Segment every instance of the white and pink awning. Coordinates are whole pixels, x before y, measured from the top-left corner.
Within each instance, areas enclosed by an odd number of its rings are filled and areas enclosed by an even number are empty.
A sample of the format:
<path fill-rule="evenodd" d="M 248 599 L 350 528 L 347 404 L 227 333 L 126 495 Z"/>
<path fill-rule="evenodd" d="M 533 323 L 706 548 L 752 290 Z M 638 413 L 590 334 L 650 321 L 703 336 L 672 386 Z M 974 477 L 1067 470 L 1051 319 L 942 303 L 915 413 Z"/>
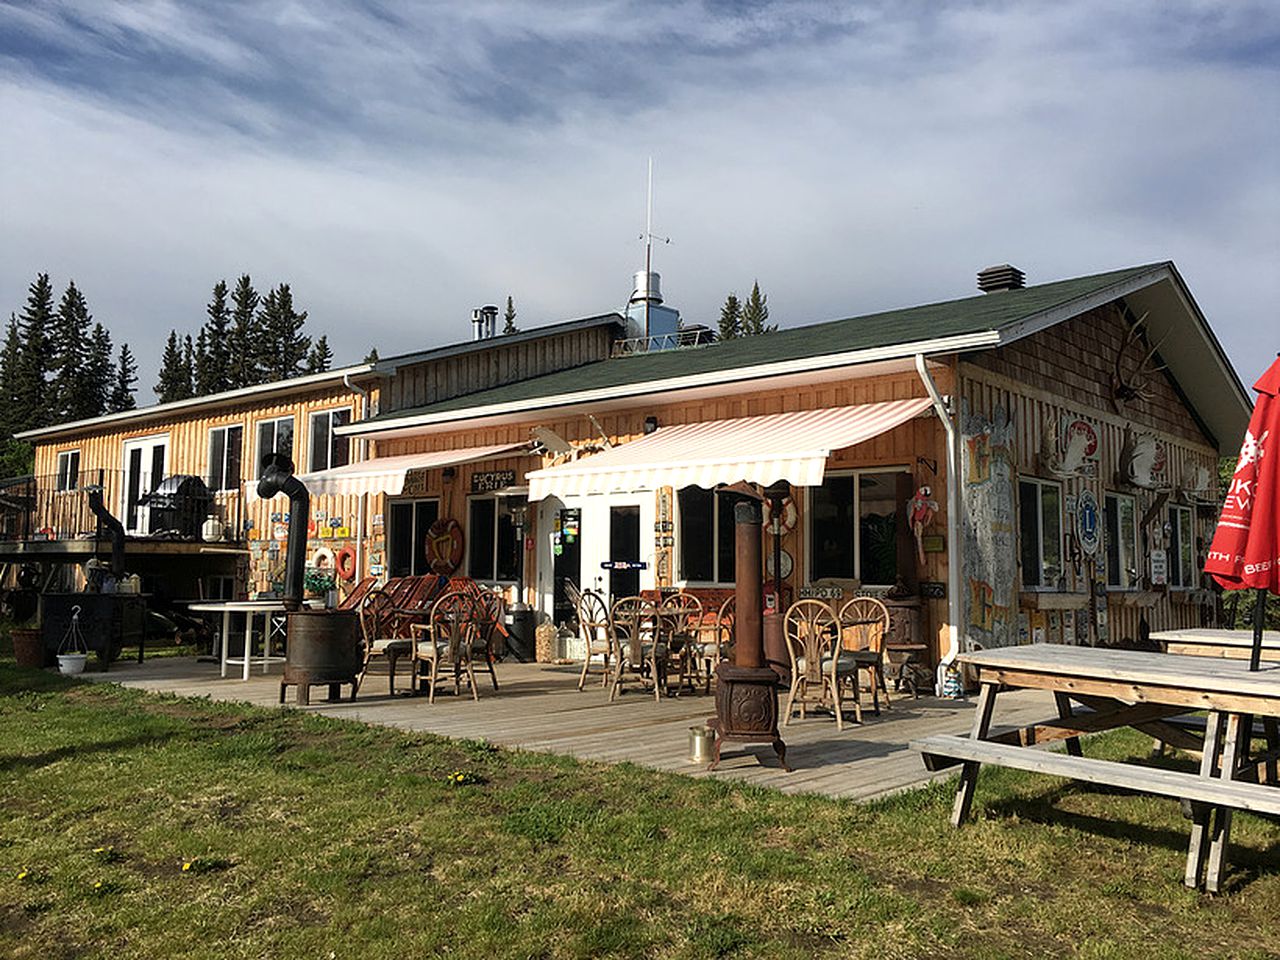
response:
<path fill-rule="evenodd" d="M 834 451 L 867 441 L 925 413 L 933 405 L 927 397 L 663 427 L 651 434 L 584 459 L 527 473 L 530 500 L 669 486 L 679 489 L 690 485 L 706 488 L 743 481 L 765 485 L 785 479 L 795 486 L 820 486 L 828 457 Z"/>

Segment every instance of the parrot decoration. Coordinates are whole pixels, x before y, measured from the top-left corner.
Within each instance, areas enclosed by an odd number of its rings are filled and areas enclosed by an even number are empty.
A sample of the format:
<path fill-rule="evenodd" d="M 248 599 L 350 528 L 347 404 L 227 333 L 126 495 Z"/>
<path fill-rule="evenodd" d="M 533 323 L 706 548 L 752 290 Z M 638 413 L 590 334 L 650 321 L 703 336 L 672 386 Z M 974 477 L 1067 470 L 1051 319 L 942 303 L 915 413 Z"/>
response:
<path fill-rule="evenodd" d="M 938 503 L 932 499 L 932 491 L 929 485 L 921 485 L 908 504 L 908 516 L 910 527 L 915 539 L 919 564 L 923 567 L 925 560 L 923 544 L 923 536 L 925 528 L 931 523 L 938 510 Z"/>

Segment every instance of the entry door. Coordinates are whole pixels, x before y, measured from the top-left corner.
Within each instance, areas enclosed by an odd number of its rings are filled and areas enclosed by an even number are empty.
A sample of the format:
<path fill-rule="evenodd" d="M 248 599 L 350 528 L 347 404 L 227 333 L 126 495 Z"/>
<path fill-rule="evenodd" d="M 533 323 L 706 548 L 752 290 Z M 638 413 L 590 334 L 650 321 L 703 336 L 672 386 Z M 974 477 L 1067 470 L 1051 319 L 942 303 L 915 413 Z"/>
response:
<path fill-rule="evenodd" d="M 145 535 L 151 533 L 149 507 L 139 502 L 145 495 L 155 490 L 166 475 L 167 461 L 168 435 L 126 441 L 124 445 L 123 486 L 123 522 L 127 533 L 133 535 Z"/>
<path fill-rule="evenodd" d="M 591 585 L 583 583 L 582 568 L 582 538 L 584 534 L 581 509 L 567 507 L 557 510 L 552 522 L 553 620 L 558 625 L 568 623 L 575 619 L 576 614 L 566 586 L 567 581 L 571 581 L 581 590 Z"/>
<path fill-rule="evenodd" d="M 608 586 L 611 604 L 618 599 L 637 595 L 640 590 L 641 571 L 638 565 L 641 560 L 640 505 L 616 505 L 609 508 L 609 560 L 615 564 L 637 564 L 631 568 L 613 568 L 608 571 Z"/>

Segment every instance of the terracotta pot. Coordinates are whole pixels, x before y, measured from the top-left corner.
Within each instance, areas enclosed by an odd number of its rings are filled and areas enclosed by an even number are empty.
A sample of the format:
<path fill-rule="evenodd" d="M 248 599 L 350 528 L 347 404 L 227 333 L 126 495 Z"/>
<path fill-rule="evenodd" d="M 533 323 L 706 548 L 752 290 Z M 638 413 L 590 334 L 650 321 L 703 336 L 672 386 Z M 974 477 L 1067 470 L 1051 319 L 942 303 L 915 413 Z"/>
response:
<path fill-rule="evenodd" d="M 46 664 L 46 655 L 42 633 L 39 628 L 15 627 L 10 630 L 13 645 L 15 658 L 18 666 L 29 668 L 43 668 Z"/>

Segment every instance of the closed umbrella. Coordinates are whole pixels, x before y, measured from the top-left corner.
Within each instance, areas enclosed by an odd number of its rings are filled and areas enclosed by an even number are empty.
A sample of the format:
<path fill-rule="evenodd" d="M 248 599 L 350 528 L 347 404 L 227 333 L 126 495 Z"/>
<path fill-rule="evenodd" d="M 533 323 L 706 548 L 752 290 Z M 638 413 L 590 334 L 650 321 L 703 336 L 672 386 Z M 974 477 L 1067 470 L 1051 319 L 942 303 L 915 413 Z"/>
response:
<path fill-rule="evenodd" d="M 1260 663 L 1266 593 L 1280 594 L 1280 398 L 1280 359 L 1276 359 L 1254 386 L 1258 396 L 1204 568 L 1225 590 L 1254 589 L 1258 591 L 1253 623 L 1254 633 L 1249 669 L 1258 670 Z"/>

